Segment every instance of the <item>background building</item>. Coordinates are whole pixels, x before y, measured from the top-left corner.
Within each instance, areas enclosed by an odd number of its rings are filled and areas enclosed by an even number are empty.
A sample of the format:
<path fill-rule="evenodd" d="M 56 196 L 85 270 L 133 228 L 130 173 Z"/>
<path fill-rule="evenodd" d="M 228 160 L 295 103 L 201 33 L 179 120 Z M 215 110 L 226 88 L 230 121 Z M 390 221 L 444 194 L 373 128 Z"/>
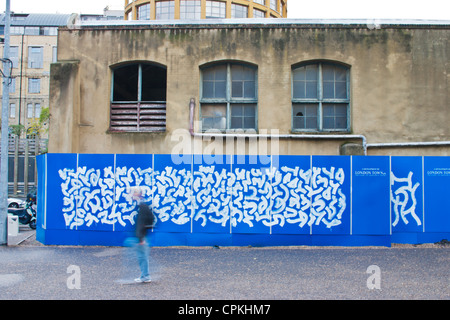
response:
<path fill-rule="evenodd" d="M 19 191 L 22 195 L 27 193 L 28 185 L 32 186 L 36 180 L 35 160 L 34 155 L 47 151 L 47 122 L 41 123 L 39 120 L 42 110 L 49 107 L 50 64 L 57 61 L 58 43 L 58 28 L 72 24 L 78 19 L 82 21 L 94 21 L 123 20 L 123 11 L 113 11 L 105 8 L 104 14 L 95 15 L 45 14 L 12 14 L 11 18 L 10 53 L 10 59 L 13 64 L 11 75 L 9 114 L 9 129 L 10 133 L 9 146 L 9 193 L 17 196 Z M 1 40 L 0 53 L 3 58 L 3 45 L 5 14 L 0 14 L 0 34 Z M 0 100 L 1 102 L 3 86 L 0 85 Z"/>
<path fill-rule="evenodd" d="M 57 42 L 58 28 L 73 23 L 78 19 L 82 21 L 98 21 L 123 20 L 123 12 L 109 11 L 106 7 L 103 15 L 49 14 L 12 14 L 11 21 L 10 58 L 13 62 L 12 77 L 10 89 L 9 125 L 24 125 L 24 135 L 33 135 L 38 133 L 33 126 L 39 118 L 42 108 L 49 108 L 49 88 L 50 64 L 57 61 L 58 41 Z M 0 36 L 4 37 L 5 14 L 0 14 Z M 1 45 L 0 53 L 3 57 L 3 45 Z M 47 134 L 43 132 L 45 138 Z"/>
<path fill-rule="evenodd" d="M 208 19 L 212 18 L 216 19 L 235 18 L 287 18 L 287 0 L 218 0 L 214 1 L 206 0 L 136 0 L 132 1 L 126 0 L 125 11 L 125 18 L 128 20 L 156 20 L 189 19 Z"/>
<path fill-rule="evenodd" d="M 62 14 L 12 14 L 11 20 L 10 57 L 13 63 L 12 76 L 12 80 L 10 88 L 10 100 L 9 121 L 10 125 L 23 125 L 26 131 L 29 128 L 33 121 L 39 118 L 42 109 L 49 106 L 49 86 L 50 64 L 57 61 L 57 35 L 59 26 L 67 26 L 72 15 Z M 0 17 L 0 31 L 3 36 L 5 15 L 3 13 Z M 1 50 L 3 56 L 3 44 Z"/>

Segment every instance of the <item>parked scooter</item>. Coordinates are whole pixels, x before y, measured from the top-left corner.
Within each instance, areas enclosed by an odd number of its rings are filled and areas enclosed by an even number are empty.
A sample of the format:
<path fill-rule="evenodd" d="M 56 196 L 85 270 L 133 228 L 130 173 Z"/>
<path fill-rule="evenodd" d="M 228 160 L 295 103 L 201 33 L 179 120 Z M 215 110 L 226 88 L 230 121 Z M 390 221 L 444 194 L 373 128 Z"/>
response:
<path fill-rule="evenodd" d="M 13 215 L 18 216 L 19 223 L 25 225 L 29 225 L 31 229 L 36 229 L 36 191 L 34 190 L 27 194 L 25 205 L 23 208 L 8 208 L 8 213 Z"/>

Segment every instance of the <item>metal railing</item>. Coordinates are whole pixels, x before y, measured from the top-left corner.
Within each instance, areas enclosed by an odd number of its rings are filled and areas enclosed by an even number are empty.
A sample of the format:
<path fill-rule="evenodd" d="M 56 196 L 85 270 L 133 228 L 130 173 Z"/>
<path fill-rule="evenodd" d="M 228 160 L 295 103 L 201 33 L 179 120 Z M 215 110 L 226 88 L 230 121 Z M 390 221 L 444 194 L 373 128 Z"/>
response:
<path fill-rule="evenodd" d="M 8 159 L 9 163 L 8 168 L 8 195 L 10 196 L 19 197 L 26 196 L 30 189 L 37 185 L 37 171 L 36 156 L 47 152 L 48 139 L 40 139 L 39 137 L 28 139 L 21 139 L 15 136 L 9 138 L 8 145 Z M 2 151 L 0 147 L 0 154 Z"/>

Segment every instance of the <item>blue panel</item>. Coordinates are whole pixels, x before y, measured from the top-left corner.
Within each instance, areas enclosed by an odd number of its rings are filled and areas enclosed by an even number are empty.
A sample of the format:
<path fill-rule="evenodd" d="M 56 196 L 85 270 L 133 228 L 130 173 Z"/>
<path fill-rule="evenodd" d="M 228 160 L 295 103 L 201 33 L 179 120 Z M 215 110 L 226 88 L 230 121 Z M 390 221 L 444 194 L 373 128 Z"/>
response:
<path fill-rule="evenodd" d="M 311 245 L 316 246 L 382 246 L 391 247 L 391 235 L 337 235 L 333 236 L 327 235 L 317 235 L 312 237 Z"/>
<path fill-rule="evenodd" d="M 121 245 L 128 232 L 132 231 L 135 214 L 134 205 L 128 194 L 129 186 L 143 186 L 145 198 L 152 200 L 159 222 L 151 237 L 153 246 L 182 245 L 250 245 L 254 246 L 285 245 L 390 245 L 390 241 L 406 243 L 436 242 L 450 237 L 450 200 L 447 187 L 450 183 L 450 157 L 359 157 L 331 156 L 278 156 L 268 163 L 267 157 L 251 156 L 228 156 L 218 155 L 211 157 L 184 155 L 154 155 L 48 154 L 37 158 L 38 175 L 38 222 L 37 239 L 46 244 L 81 245 Z"/>
<path fill-rule="evenodd" d="M 77 202 L 77 230 L 106 231 L 113 231 L 113 227 L 116 222 L 116 217 L 111 215 L 114 202 L 114 155 L 110 154 L 98 154 L 94 155 L 88 154 L 78 154 L 78 167 L 77 176 L 75 180 L 77 184 L 76 196 Z"/>
<path fill-rule="evenodd" d="M 115 171 L 115 202 L 112 209 L 112 214 L 115 218 L 114 231 L 128 231 L 133 228 L 136 212 L 136 203 L 131 197 L 128 191 L 130 187 L 136 186 L 140 186 L 143 192 L 144 200 L 151 201 L 154 189 L 152 189 L 152 173 L 153 175 L 152 161 L 153 155 L 129 155 L 117 154 L 115 162 L 116 166 Z"/>
<path fill-rule="evenodd" d="M 368 157 L 363 156 L 359 157 L 352 157 L 352 234 L 371 235 L 386 235 L 390 234 L 390 194 L 389 190 L 390 186 L 390 166 L 389 157 L 382 157 L 372 156 Z"/>
<path fill-rule="evenodd" d="M 424 222 L 425 232 L 450 232 L 450 157 L 426 157 L 424 163 L 425 209 L 425 220 Z"/>
<path fill-rule="evenodd" d="M 77 154 L 47 154 L 47 212 L 45 224 L 47 229 L 76 229 L 76 205 L 79 188 L 78 180 L 76 179 L 77 171 Z"/>
<path fill-rule="evenodd" d="M 193 233 L 188 235 L 187 240 L 187 245 L 192 246 L 232 246 L 232 239 L 233 235 L 229 233 L 225 233 L 221 234 L 215 233 L 210 234 L 202 232 L 200 233 Z"/>
<path fill-rule="evenodd" d="M 188 241 L 187 239 L 190 234 L 191 233 L 182 233 L 172 232 L 174 233 L 157 231 L 151 236 L 151 240 L 150 242 L 151 246 L 163 246 L 161 247 L 170 246 L 186 246 L 188 245 Z"/>
<path fill-rule="evenodd" d="M 309 223 L 312 225 L 312 234 L 322 234 L 326 235 L 335 234 L 350 234 L 350 163 L 350 157 L 344 156 L 312 156 L 312 165 L 313 168 L 310 185 L 311 210 Z"/>
<path fill-rule="evenodd" d="M 195 201 L 195 214 L 193 218 L 193 232 L 208 233 L 230 233 L 230 212 L 231 190 L 228 186 L 228 177 L 231 169 L 230 162 L 230 156 L 215 156 L 213 163 L 206 162 L 202 155 L 194 155 L 193 176 L 193 193 Z"/>
<path fill-rule="evenodd" d="M 46 171 L 45 165 L 48 154 L 43 154 L 45 155 L 40 155 L 36 157 L 37 167 L 38 172 L 37 189 L 37 223 L 38 233 L 40 228 L 45 227 L 46 203 L 46 196 L 45 198 L 46 193 L 45 182 Z"/>
<path fill-rule="evenodd" d="M 154 155 L 154 178 L 153 185 L 154 191 L 153 204 L 154 210 L 158 218 L 158 229 L 162 232 L 191 232 L 192 198 L 192 157 L 186 158 L 184 162 L 178 164 L 173 162 L 171 155 Z M 175 160 L 179 159 L 175 154 L 176 158 Z"/>
<path fill-rule="evenodd" d="M 273 204 L 271 200 L 272 193 L 270 179 L 271 178 L 267 171 L 270 170 L 270 164 L 263 164 L 258 156 L 233 156 L 232 171 L 229 178 L 229 183 L 232 193 L 232 201 L 230 204 L 232 229 L 232 233 L 250 233 L 269 234 L 271 222 L 271 208 Z"/>
<path fill-rule="evenodd" d="M 392 233 L 401 232 L 423 232 L 423 203 L 422 190 L 423 186 L 422 177 L 422 157 L 391 157 L 391 189 Z"/>
<path fill-rule="evenodd" d="M 309 224 L 310 212 L 310 184 L 311 172 L 310 168 L 311 164 L 311 156 L 278 156 L 279 169 L 272 179 L 272 191 L 273 195 L 272 216 L 272 234 L 310 234 L 311 228 Z"/>

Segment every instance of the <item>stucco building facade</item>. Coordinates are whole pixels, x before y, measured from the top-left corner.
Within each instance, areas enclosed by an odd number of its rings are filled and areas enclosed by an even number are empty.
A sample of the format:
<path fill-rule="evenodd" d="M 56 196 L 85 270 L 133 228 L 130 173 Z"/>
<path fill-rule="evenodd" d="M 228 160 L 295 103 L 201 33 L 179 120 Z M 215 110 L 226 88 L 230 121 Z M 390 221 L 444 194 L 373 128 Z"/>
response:
<path fill-rule="evenodd" d="M 346 154 L 391 155 L 450 155 L 449 99 L 450 63 L 449 24 L 397 23 L 389 22 L 375 28 L 361 21 L 345 22 L 302 21 L 274 19 L 267 23 L 251 22 L 245 24 L 229 22 L 210 23 L 206 21 L 165 24 L 150 22 L 138 24 L 116 23 L 102 26 L 84 25 L 72 29 L 62 28 L 58 34 L 58 61 L 51 66 L 50 97 L 50 128 L 49 153 L 115 153 L 170 154 L 174 152 L 187 153 L 261 153 L 265 141 L 269 152 L 284 154 L 333 155 Z M 237 147 L 235 140 L 244 139 L 245 133 L 245 149 Z"/>

